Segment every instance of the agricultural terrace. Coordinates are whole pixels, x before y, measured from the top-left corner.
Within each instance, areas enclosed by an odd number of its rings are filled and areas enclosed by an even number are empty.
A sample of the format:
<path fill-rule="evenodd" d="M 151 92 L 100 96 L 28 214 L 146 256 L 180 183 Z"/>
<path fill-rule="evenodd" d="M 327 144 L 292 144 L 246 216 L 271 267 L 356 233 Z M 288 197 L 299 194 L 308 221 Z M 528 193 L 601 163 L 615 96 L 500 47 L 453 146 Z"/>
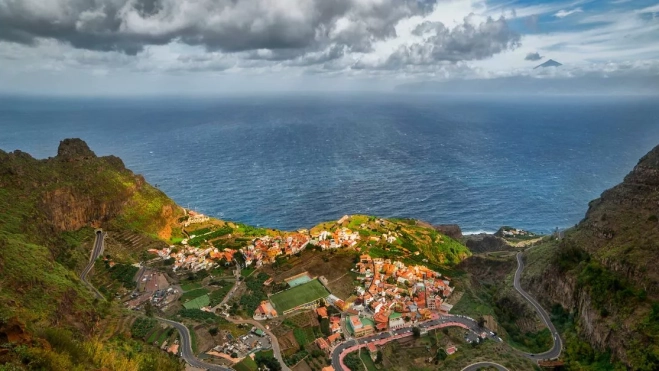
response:
<path fill-rule="evenodd" d="M 329 293 L 321 283 L 316 279 L 313 280 L 290 289 L 273 295 L 269 298 L 277 312 L 281 314 L 297 307 L 317 301 L 319 299 L 327 297 Z"/>
<path fill-rule="evenodd" d="M 186 302 L 182 305 L 187 309 L 200 309 L 203 307 L 209 306 L 210 302 L 210 297 L 206 294 Z"/>

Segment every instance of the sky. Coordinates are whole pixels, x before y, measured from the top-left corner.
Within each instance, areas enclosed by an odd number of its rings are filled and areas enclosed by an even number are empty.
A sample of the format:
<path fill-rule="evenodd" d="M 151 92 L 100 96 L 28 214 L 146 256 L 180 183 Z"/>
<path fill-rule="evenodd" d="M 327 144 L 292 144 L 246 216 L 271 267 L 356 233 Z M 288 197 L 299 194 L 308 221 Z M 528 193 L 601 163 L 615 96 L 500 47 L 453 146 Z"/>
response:
<path fill-rule="evenodd" d="M 0 0 L 0 94 L 74 95 L 125 95 L 246 93 L 256 91 L 388 91 L 405 84 L 433 81 L 439 82 L 528 80 L 533 82 L 560 81 L 577 85 L 604 79 L 624 85 L 626 81 L 653 81 L 659 77 L 659 0 L 576 0 L 572 1 L 504 0 L 107 0 Z M 560 62 L 560 67 L 533 68 L 550 59 Z"/>

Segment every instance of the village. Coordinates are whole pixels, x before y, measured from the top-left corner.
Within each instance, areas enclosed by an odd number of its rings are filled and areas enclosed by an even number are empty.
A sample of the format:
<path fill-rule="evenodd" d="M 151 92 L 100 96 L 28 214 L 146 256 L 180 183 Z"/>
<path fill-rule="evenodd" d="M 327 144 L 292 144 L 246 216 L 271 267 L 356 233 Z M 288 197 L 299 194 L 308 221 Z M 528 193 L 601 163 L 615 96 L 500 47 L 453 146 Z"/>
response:
<path fill-rule="evenodd" d="M 237 308 L 244 308 L 245 283 L 254 290 L 255 277 L 265 271 L 269 275 L 259 283 L 268 294 L 246 314 L 263 325 L 259 328 L 226 330 L 219 329 L 219 336 L 204 342 L 204 353 L 216 362 L 234 367 L 253 362 L 255 355 L 272 349 L 272 342 L 278 341 L 285 363 L 291 367 L 304 360 L 318 369 L 324 368 L 334 349 L 349 340 L 409 330 L 429 321 L 436 321 L 451 311 L 452 307 L 447 301 L 454 289 L 449 278 L 423 264 L 416 251 L 397 247 L 406 254 L 395 258 L 380 255 L 372 256 L 367 252 L 375 245 L 387 252 L 387 246 L 400 245 L 403 237 L 398 224 L 382 219 L 345 216 L 334 222 L 324 223 L 310 231 L 305 229 L 289 232 L 251 230 L 252 237 L 246 238 L 238 225 L 228 222 L 209 221 L 204 215 L 191 213 L 184 225 L 192 229 L 179 244 L 151 250 L 172 272 L 183 278 L 236 269 L 234 278 L 210 276 L 211 281 L 198 284 L 168 285 L 156 271 L 141 270 L 139 287 L 127 303 L 130 308 L 141 308 L 148 299 L 153 306 L 165 311 L 178 299 L 186 310 L 195 309 L 227 319 L 234 318 Z M 354 257 L 352 265 L 342 265 L 341 272 L 330 274 L 336 283 L 332 285 L 326 277 L 305 271 L 291 275 L 271 275 L 281 266 L 290 266 L 289 261 L 302 262 L 302 252 L 312 248 L 316 253 L 306 252 L 319 261 L 314 266 L 323 265 L 319 251 L 326 257 L 335 254 Z M 228 279 L 231 283 L 223 288 L 209 286 L 209 282 Z M 195 330 L 199 336 L 209 329 L 207 325 L 199 324 Z M 368 349 L 373 359 L 379 349 L 372 345 Z M 220 305 L 216 304 L 221 291 L 225 296 Z M 456 352 L 457 348 L 452 346 L 446 353 Z M 270 330 L 274 335 L 264 333 L 260 328 Z M 185 312 L 201 318 L 208 318 L 203 315 Z M 344 287 L 351 282 L 351 290 Z"/>
<path fill-rule="evenodd" d="M 214 233 L 210 230 L 198 235 L 193 232 L 186 238 L 182 240 L 180 246 L 173 245 L 159 249 L 149 249 L 150 253 L 155 254 L 164 260 L 173 259 L 173 270 L 184 269 L 194 272 L 210 269 L 220 264 L 230 264 L 235 259 L 239 261 L 243 267 L 253 267 L 258 268 L 266 264 L 272 264 L 279 258 L 289 257 L 302 251 L 310 244 L 319 247 L 324 250 L 355 247 L 360 238 L 359 233 L 346 228 L 340 228 L 333 232 L 325 230 L 315 233 L 311 233 L 305 229 L 283 235 L 274 236 L 266 235 L 254 238 L 247 244 L 239 248 L 218 248 L 213 245 L 213 241 L 204 240 L 206 247 L 190 245 L 189 242 L 195 239 L 201 239 Z M 209 220 L 207 216 L 189 211 L 189 218 L 182 224 L 188 228 L 191 224 L 205 223 Z M 337 223 L 338 225 L 349 216 L 344 216 Z"/>

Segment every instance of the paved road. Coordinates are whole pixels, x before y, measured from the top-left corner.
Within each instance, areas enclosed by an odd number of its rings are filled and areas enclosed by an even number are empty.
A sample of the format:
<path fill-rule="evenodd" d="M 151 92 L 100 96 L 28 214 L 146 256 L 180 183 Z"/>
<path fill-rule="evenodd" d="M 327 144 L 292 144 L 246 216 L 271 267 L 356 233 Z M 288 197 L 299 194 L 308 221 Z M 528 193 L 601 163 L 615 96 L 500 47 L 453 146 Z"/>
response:
<path fill-rule="evenodd" d="M 467 366 L 460 371 L 476 371 L 480 369 L 480 368 L 493 367 L 500 371 L 508 371 L 508 369 L 501 365 L 496 363 L 490 362 L 478 362 L 480 363 L 475 363 Z"/>
<path fill-rule="evenodd" d="M 87 277 L 90 272 L 93 268 L 95 262 L 102 253 L 104 249 L 104 240 L 106 233 L 101 230 L 97 230 L 95 238 L 94 246 L 90 255 L 90 259 L 87 265 L 81 273 L 80 277 L 81 281 L 93 291 L 95 296 L 100 299 L 105 300 L 105 298 L 91 283 L 87 281 Z"/>
<path fill-rule="evenodd" d="M 280 363 L 282 367 L 282 371 L 291 371 L 284 362 L 278 342 L 277 337 L 267 329 L 259 321 L 248 319 L 249 320 L 235 319 L 228 316 L 227 320 L 235 324 L 250 324 L 260 329 L 269 336 L 274 356 Z M 235 261 L 236 267 L 234 273 L 236 280 L 233 287 L 221 302 L 221 303 L 212 308 L 213 314 L 219 308 L 229 301 L 236 291 L 241 283 L 240 276 L 241 271 L 239 262 Z"/>
<path fill-rule="evenodd" d="M 189 330 L 186 326 L 181 323 L 158 317 L 156 317 L 159 321 L 172 326 L 177 329 L 180 335 L 180 350 L 181 356 L 186 362 L 192 366 L 213 371 L 230 371 L 233 369 L 223 366 L 210 364 L 197 359 L 193 352 L 191 345 L 191 338 Z"/>
<path fill-rule="evenodd" d="M 258 321 L 252 319 L 246 320 L 240 320 L 231 318 L 227 318 L 227 320 L 235 324 L 250 324 L 258 328 L 268 335 L 270 338 L 274 357 L 278 360 L 282 367 L 282 371 L 291 371 L 284 362 L 278 342 L 277 337 L 271 332 L 267 329 Z"/>
<path fill-rule="evenodd" d="M 554 343 L 551 349 L 546 352 L 535 354 L 524 353 L 525 356 L 533 360 L 554 359 L 560 357 L 562 349 L 562 341 L 558 332 L 551 321 L 549 315 L 539 303 L 530 295 L 521 288 L 520 280 L 524 265 L 522 257 L 524 253 L 520 252 L 516 255 L 518 267 L 515 273 L 514 280 L 514 287 L 536 310 L 539 316 L 540 316 L 552 335 Z"/>
<path fill-rule="evenodd" d="M 331 363 L 333 368 L 338 371 L 344 370 L 341 364 L 341 354 L 351 347 L 365 344 L 377 341 L 381 342 L 383 341 L 387 342 L 396 340 L 402 336 L 411 336 L 413 331 L 411 327 L 407 327 L 387 332 L 384 332 L 361 338 L 345 341 L 334 348 L 331 353 Z M 469 317 L 452 315 L 442 316 L 438 319 L 427 321 L 417 324 L 418 328 L 425 329 L 446 325 L 450 323 L 461 325 L 479 333 L 481 332 L 477 322 Z M 496 336 L 488 335 L 494 341 L 501 342 Z"/>

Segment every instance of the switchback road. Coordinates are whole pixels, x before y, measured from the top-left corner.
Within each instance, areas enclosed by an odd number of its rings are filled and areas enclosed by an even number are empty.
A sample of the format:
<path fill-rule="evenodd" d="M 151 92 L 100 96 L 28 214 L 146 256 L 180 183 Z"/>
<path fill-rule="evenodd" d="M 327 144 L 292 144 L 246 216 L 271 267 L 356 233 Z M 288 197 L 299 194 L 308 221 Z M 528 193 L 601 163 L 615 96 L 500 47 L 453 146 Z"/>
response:
<path fill-rule="evenodd" d="M 172 326 L 177 329 L 180 335 L 181 342 L 180 345 L 180 355 L 186 362 L 192 366 L 213 371 L 232 371 L 232 369 L 223 366 L 210 364 L 197 359 L 192 350 L 190 333 L 188 328 L 181 323 L 158 317 L 156 317 L 159 321 Z"/>
<path fill-rule="evenodd" d="M 524 253 L 520 252 L 516 255 L 518 266 L 514 278 L 514 287 L 535 309 L 549 330 L 553 338 L 553 346 L 549 351 L 537 354 L 524 353 L 525 356 L 534 360 L 552 359 L 557 358 L 560 356 L 562 349 L 562 342 L 559 334 L 552 322 L 549 315 L 538 302 L 521 288 L 520 280 L 524 265 L 522 257 Z"/>
<path fill-rule="evenodd" d="M 106 233 L 99 229 L 100 230 L 96 230 L 94 246 L 90 255 L 90 259 L 87 265 L 80 274 L 80 278 L 83 283 L 93 291 L 95 296 L 99 299 L 105 300 L 105 297 L 92 285 L 87 281 L 87 277 L 90 272 L 93 268 L 95 262 L 102 253 L 104 249 L 104 240 Z"/>

